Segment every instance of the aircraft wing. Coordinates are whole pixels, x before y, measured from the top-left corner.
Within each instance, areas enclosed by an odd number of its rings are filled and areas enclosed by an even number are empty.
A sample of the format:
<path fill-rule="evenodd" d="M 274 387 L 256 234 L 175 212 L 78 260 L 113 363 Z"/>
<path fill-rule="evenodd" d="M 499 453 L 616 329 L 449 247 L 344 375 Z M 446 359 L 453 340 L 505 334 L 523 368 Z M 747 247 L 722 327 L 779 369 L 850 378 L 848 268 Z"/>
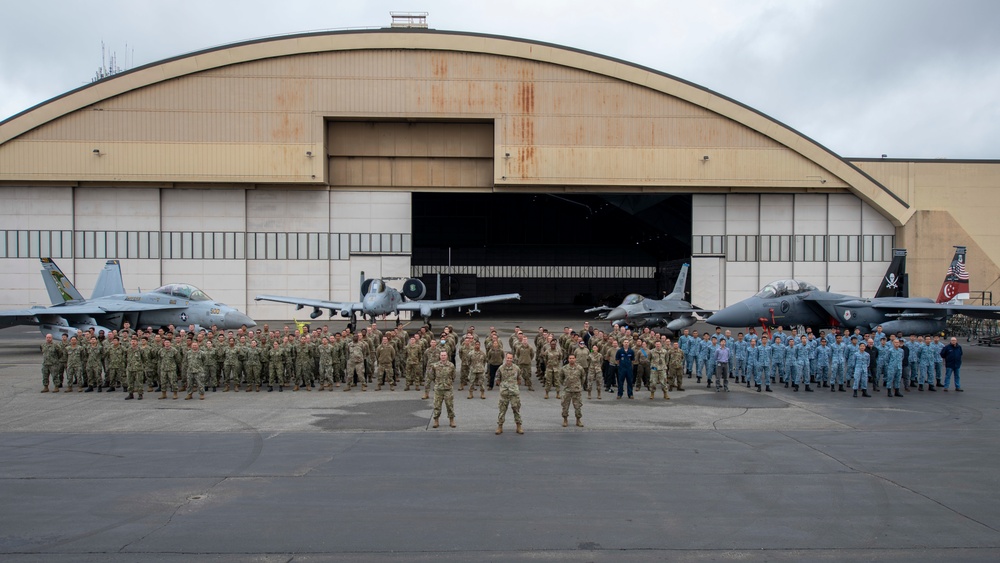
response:
<path fill-rule="evenodd" d="M 306 307 L 310 307 L 322 309 L 328 309 L 332 311 L 355 311 L 359 312 L 363 310 L 363 305 L 360 301 L 352 302 L 335 302 L 315 299 L 267 295 L 257 295 L 254 300 L 260 301 L 262 300 L 296 305 L 300 308 Z"/>
<path fill-rule="evenodd" d="M 509 300 L 520 300 L 520 295 L 516 293 L 507 294 L 435 301 L 437 300 L 428 300 L 410 301 L 399 304 L 398 309 L 404 311 L 423 312 L 444 309 L 470 306 L 474 306 L 483 303 L 488 303 Z"/>
<path fill-rule="evenodd" d="M 873 308 L 882 311 L 899 311 L 899 315 L 904 317 L 909 316 L 915 317 L 924 316 L 931 316 L 935 317 L 956 315 L 960 314 L 968 317 L 1000 319 L 1000 307 L 994 306 L 969 305 L 942 303 L 918 302 L 910 304 L 902 303 L 872 304 Z"/>
<path fill-rule="evenodd" d="M 98 303 L 90 302 L 74 305 L 58 305 L 51 307 L 37 310 L 35 314 L 64 316 L 81 315 L 101 315 L 112 313 L 183 309 L 188 305 L 174 304 L 166 304 L 144 303 L 136 301 L 115 300 L 113 301 L 102 301 Z"/>
<path fill-rule="evenodd" d="M 22 325 L 36 325 L 41 324 L 38 315 L 43 314 L 48 309 L 43 307 L 37 307 L 37 308 L 14 310 L 0 311 L 0 328 L 4 328 Z"/>

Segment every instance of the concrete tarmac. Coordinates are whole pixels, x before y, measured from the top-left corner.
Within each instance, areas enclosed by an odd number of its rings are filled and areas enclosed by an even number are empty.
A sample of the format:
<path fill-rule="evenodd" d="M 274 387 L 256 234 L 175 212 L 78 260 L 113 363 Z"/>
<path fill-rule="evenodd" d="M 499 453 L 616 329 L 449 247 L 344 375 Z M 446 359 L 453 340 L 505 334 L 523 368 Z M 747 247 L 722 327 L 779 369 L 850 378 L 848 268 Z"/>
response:
<path fill-rule="evenodd" d="M 149 392 L 142 401 L 124 401 L 122 393 L 40 394 L 38 331 L 19 328 L 0 332 L 0 557 L 5 561 L 540 561 L 767 560 L 1000 561 L 1000 503 L 997 350 L 964 344 L 963 392 L 908 392 L 904 398 L 857 398 L 827 389 L 795 393 L 778 386 L 769 395 L 731 384 L 731 393 L 716 393 L 685 379 L 687 392 L 672 392 L 669 402 L 638 391 L 635 399 L 584 399 L 585 428 L 561 428 L 560 401 L 521 388 L 526 435 L 515 435 L 510 413 L 502 436 L 495 436 L 498 392 L 471 399 L 455 388 L 458 428 L 429 428 L 431 405 L 415 391 L 208 393 L 205 401 L 159 400 Z M 513 322 L 476 319 L 480 331 L 494 323 L 505 341 Z M 522 322 L 532 337 L 538 324 L 560 331 L 566 320 Z"/>

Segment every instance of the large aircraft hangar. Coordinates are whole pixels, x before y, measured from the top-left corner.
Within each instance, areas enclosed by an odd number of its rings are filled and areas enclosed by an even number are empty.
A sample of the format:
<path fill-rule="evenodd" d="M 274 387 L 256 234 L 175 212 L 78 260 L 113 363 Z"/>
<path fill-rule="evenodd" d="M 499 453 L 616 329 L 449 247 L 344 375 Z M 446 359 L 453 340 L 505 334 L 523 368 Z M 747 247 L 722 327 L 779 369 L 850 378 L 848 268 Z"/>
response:
<path fill-rule="evenodd" d="M 491 310 L 533 311 L 568 310 L 633 291 L 652 295 L 669 289 L 681 264 L 691 261 L 691 300 L 703 308 L 716 308 L 743 299 L 771 280 L 792 277 L 862 296 L 873 293 L 895 247 L 908 248 L 911 295 L 934 296 L 956 244 L 967 245 L 973 290 L 995 290 L 1000 273 L 1000 235 L 994 224 L 1000 205 L 1000 163 L 979 161 L 844 158 L 783 123 L 727 97 L 663 72 L 572 48 L 508 37 L 418 29 L 384 29 L 300 34 L 250 41 L 184 55 L 123 72 L 38 105 L 0 124 L 0 308 L 48 305 L 37 258 L 52 257 L 87 296 L 106 259 L 121 259 L 126 287 L 150 289 L 169 282 L 187 282 L 259 319 L 289 319 L 292 307 L 252 299 L 263 292 L 343 301 L 358 296 L 361 276 L 422 277 L 432 286 L 439 272 L 445 296 L 520 291 L 521 303 L 489 305 Z"/>

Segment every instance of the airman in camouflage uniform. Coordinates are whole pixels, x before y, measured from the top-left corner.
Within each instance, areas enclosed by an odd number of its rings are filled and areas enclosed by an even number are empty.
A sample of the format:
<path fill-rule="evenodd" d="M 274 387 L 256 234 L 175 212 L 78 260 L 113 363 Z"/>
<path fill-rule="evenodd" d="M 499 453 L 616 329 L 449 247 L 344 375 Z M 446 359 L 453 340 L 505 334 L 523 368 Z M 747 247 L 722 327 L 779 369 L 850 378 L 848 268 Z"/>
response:
<path fill-rule="evenodd" d="M 58 376 L 57 371 L 60 364 L 62 354 L 58 343 L 54 341 L 52 334 L 46 334 L 45 341 L 41 346 L 42 354 L 42 365 L 41 370 L 43 386 L 41 393 L 50 393 L 49 387 L 50 381 L 53 385 L 53 392 L 58 392 Z"/>
<path fill-rule="evenodd" d="M 193 342 L 190 349 L 185 357 L 187 362 L 187 375 L 188 376 L 186 401 L 192 399 L 194 392 L 198 391 L 200 400 L 204 400 L 205 392 L 206 357 L 210 352 L 201 348 L 198 342 Z"/>
<path fill-rule="evenodd" d="M 669 401 L 668 389 L 671 385 L 672 378 L 668 377 L 668 358 L 669 352 L 662 347 L 662 343 L 658 341 L 650 353 L 650 399 L 654 399 L 657 388 L 662 385 L 664 399 Z"/>
<path fill-rule="evenodd" d="M 518 383 L 521 376 L 520 369 L 513 362 L 513 354 L 507 352 L 504 362 L 497 371 L 496 378 L 500 391 L 499 404 L 498 425 L 495 434 L 502 434 L 506 413 L 509 407 L 513 412 L 517 434 L 523 434 L 522 419 L 520 413 L 521 406 Z"/>
<path fill-rule="evenodd" d="M 442 410 L 442 402 L 446 405 L 451 428 L 456 427 L 455 418 L 453 390 L 455 373 L 455 365 L 449 360 L 447 351 L 442 350 L 439 354 L 439 361 L 431 366 L 430 376 L 434 383 L 435 394 L 433 412 L 433 428 L 440 426 L 438 421 Z"/>
<path fill-rule="evenodd" d="M 125 350 L 120 340 L 116 338 L 112 342 L 111 347 L 106 349 L 105 365 L 106 369 L 106 379 L 109 385 L 111 391 L 120 386 L 126 391 L 125 370 L 126 365 L 125 356 Z"/>
<path fill-rule="evenodd" d="M 375 376 L 377 385 L 375 390 L 381 390 L 383 384 L 388 384 L 392 392 L 395 387 L 394 373 L 395 349 L 389 341 L 389 337 L 383 336 L 380 344 L 376 350 L 376 367 Z"/>
<path fill-rule="evenodd" d="M 550 390 L 555 386 L 557 394 L 556 398 L 561 398 L 561 387 L 560 374 L 561 368 L 563 364 L 563 351 L 557 344 L 556 340 L 552 339 L 544 352 L 545 374 L 545 394 L 544 398 L 548 400 Z"/>
<path fill-rule="evenodd" d="M 259 392 L 261 381 L 262 360 L 261 362 L 262 350 L 258 345 L 257 339 L 253 339 L 245 350 L 244 369 L 246 373 L 246 392 Z"/>
<path fill-rule="evenodd" d="M 367 387 L 364 365 L 365 361 L 365 347 L 364 343 L 359 335 L 355 335 L 352 342 L 348 346 L 348 354 L 346 378 L 344 392 L 349 391 L 354 384 L 355 375 L 362 387 L 362 391 L 366 391 Z"/>
<path fill-rule="evenodd" d="M 583 427 L 582 418 L 582 401 L 581 399 L 585 374 L 584 368 L 577 364 L 575 353 L 571 353 L 568 358 L 568 363 L 562 367 L 560 377 L 563 390 L 562 409 L 563 427 L 568 427 L 568 412 L 571 401 L 572 403 L 576 418 L 576 426 Z"/>
<path fill-rule="evenodd" d="M 125 357 L 126 367 L 127 388 L 129 393 L 125 400 L 135 399 L 135 393 L 138 393 L 138 400 L 142 399 L 144 387 L 144 376 L 145 372 L 143 360 L 143 354 L 140 348 L 138 340 L 132 340 L 129 348 L 127 349 Z"/>
<path fill-rule="evenodd" d="M 485 399 L 487 362 L 486 358 L 486 354 L 482 349 L 479 341 L 475 340 L 472 346 L 472 350 L 467 352 L 463 363 L 468 365 L 469 378 L 468 382 L 469 386 L 469 394 L 468 399 L 472 399 L 474 391 L 478 385 L 481 393 L 481 399 Z"/>
<path fill-rule="evenodd" d="M 532 374 L 531 365 L 535 355 L 535 351 L 529 344 L 526 336 L 522 334 L 519 341 L 512 348 L 515 358 L 515 362 L 519 369 L 522 375 L 522 379 L 527 387 L 529 391 L 533 391 L 532 380 Z"/>
<path fill-rule="evenodd" d="M 592 399 L 592 393 L 596 388 L 598 400 L 601 400 L 601 394 L 603 386 L 603 355 L 600 350 L 599 346 L 596 344 L 592 346 L 589 358 L 589 366 L 587 370 L 587 383 L 588 399 Z"/>
<path fill-rule="evenodd" d="M 410 390 L 411 386 L 415 386 L 416 390 L 420 390 L 421 384 L 421 362 L 423 351 L 421 346 L 415 337 L 411 337 L 405 349 L 406 358 L 405 373 L 405 377 L 406 385 L 404 390 Z"/>
<path fill-rule="evenodd" d="M 269 360 L 269 381 L 268 392 L 272 392 L 275 384 L 278 385 L 279 392 L 283 391 L 285 371 L 284 363 L 285 351 L 282 347 L 278 339 L 274 339 L 268 352 Z"/>
<path fill-rule="evenodd" d="M 161 391 L 160 399 L 166 399 L 168 390 L 173 393 L 173 399 L 177 399 L 178 388 L 177 383 L 178 370 L 181 362 L 181 351 L 173 346 L 170 339 L 165 339 L 159 355 L 158 367 L 159 383 Z"/>
<path fill-rule="evenodd" d="M 334 348 L 329 338 L 322 338 L 320 345 L 317 349 L 319 364 L 319 373 L 320 389 L 327 389 L 332 392 L 334 385 Z"/>
<path fill-rule="evenodd" d="M 675 389 L 679 391 L 683 391 L 682 382 L 685 363 L 685 356 L 684 352 L 680 347 L 679 342 L 674 342 L 668 354 L 667 365 L 668 380 L 670 381 L 670 390 Z"/>
<path fill-rule="evenodd" d="M 68 387 L 66 392 L 71 392 L 74 385 L 78 385 L 80 391 L 84 391 L 85 386 L 88 392 L 93 391 L 93 388 L 86 385 L 84 373 L 84 366 L 86 358 L 86 349 L 79 345 L 77 338 L 73 337 L 66 348 L 66 380 Z"/>

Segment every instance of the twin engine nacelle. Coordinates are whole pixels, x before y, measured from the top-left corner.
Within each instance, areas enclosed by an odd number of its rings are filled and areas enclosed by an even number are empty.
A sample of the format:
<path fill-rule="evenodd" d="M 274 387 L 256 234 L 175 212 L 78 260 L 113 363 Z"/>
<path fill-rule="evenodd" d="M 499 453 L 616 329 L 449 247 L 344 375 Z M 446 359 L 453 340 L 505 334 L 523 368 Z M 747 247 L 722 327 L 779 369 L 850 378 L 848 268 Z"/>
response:
<path fill-rule="evenodd" d="M 411 278 L 406 280 L 405 281 L 401 292 L 405 298 L 412 301 L 416 300 L 420 300 L 424 298 L 426 294 L 426 286 L 419 278 Z"/>

